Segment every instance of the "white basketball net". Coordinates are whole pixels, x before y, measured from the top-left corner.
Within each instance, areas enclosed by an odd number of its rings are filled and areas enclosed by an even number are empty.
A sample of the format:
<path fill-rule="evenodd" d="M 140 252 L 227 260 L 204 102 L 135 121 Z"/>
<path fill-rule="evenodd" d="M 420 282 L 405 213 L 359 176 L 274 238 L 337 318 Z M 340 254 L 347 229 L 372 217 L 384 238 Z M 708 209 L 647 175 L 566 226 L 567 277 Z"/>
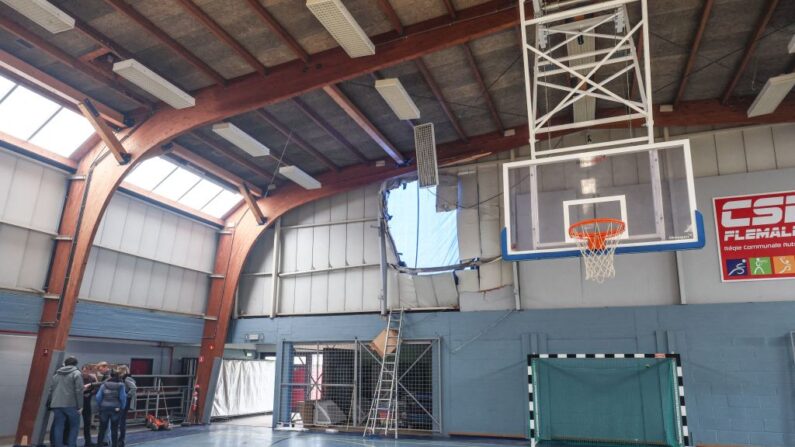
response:
<path fill-rule="evenodd" d="M 575 224 L 569 230 L 570 236 L 575 239 L 585 266 L 585 279 L 594 281 L 601 284 L 606 280 L 615 277 L 614 258 L 619 239 L 625 230 L 625 225 L 622 221 L 608 220 L 601 220 L 597 221 L 586 221 Z"/>

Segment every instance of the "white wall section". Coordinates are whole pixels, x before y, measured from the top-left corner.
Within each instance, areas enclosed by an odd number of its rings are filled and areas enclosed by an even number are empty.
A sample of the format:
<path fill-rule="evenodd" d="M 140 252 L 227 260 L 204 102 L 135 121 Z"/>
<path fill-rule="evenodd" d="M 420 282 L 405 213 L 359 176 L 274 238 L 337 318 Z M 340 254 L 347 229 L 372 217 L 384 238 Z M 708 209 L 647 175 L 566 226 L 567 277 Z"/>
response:
<path fill-rule="evenodd" d="M 208 275 L 212 272 L 217 240 L 217 229 L 121 193 L 116 193 L 110 203 L 100 225 L 90 254 L 79 295 L 81 299 L 142 308 L 192 314 L 204 313 L 209 287 Z"/>
<path fill-rule="evenodd" d="M 0 149 L 0 254 L 0 287 L 14 289 L 41 291 L 45 285 L 47 272 L 53 246 L 53 238 L 57 233 L 66 193 L 67 177 L 66 173 L 14 153 Z"/>

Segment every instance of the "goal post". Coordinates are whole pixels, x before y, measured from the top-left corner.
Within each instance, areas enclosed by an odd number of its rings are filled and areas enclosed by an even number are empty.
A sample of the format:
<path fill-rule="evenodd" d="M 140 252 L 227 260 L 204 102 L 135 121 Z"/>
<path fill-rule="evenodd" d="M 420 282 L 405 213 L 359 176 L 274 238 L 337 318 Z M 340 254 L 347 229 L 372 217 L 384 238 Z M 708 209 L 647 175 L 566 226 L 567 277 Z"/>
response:
<path fill-rule="evenodd" d="M 643 447 L 659 446 L 686 447 L 690 445 L 684 397 L 681 362 L 678 354 L 532 354 L 528 359 L 529 431 L 534 445 L 575 445 L 608 446 L 621 445 Z"/>

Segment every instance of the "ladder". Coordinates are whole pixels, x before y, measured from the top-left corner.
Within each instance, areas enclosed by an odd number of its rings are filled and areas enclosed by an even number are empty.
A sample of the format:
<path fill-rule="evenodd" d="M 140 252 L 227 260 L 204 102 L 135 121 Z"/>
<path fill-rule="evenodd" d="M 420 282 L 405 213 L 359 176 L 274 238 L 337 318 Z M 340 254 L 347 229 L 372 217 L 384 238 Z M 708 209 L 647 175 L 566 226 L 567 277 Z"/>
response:
<path fill-rule="evenodd" d="M 370 408 L 365 429 L 363 436 L 373 435 L 382 430 L 385 437 L 392 429 L 397 440 L 398 434 L 398 395 L 397 391 L 398 385 L 398 367 L 402 338 L 403 308 L 395 310 L 391 310 L 388 317 L 387 326 L 387 334 L 385 342 L 383 358 L 379 378 Z"/>

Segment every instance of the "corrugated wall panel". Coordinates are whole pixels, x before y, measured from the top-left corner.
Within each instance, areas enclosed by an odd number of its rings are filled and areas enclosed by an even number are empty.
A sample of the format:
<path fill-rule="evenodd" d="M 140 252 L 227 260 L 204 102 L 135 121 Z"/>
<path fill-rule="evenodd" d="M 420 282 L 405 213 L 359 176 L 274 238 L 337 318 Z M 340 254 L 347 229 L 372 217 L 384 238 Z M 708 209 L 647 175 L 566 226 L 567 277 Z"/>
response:
<path fill-rule="evenodd" d="M 3 217 L 5 221 L 21 225 L 28 227 L 34 224 L 32 220 L 38 197 L 42 179 L 45 168 L 35 163 L 19 161 L 17 164 L 10 187 L 9 194 L 5 208 Z"/>
<path fill-rule="evenodd" d="M 45 168 L 41 177 L 41 182 L 31 223 L 31 227 L 55 233 L 58 228 L 66 194 L 67 185 L 67 181 L 63 172 Z"/>
<path fill-rule="evenodd" d="M 328 294 L 327 303 L 328 312 L 335 313 L 345 312 L 345 298 L 346 294 L 345 283 L 346 278 L 345 271 L 334 271 L 328 273 Z"/>
<path fill-rule="evenodd" d="M 158 245 L 156 249 L 154 260 L 162 262 L 167 262 L 171 260 L 171 255 L 173 251 L 177 230 L 178 222 L 178 217 L 170 213 L 164 213 L 161 223 L 158 240 Z"/>
<path fill-rule="evenodd" d="M 747 171 L 747 166 L 746 155 L 743 144 L 742 132 L 739 129 L 734 131 L 720 132 L 715 135 L 718 158 L 719 174 L 724 175 L 745 172 Z"/>
<path fill-rule="evenodd" d="M 748 171 L 750 172 L 777 168 L 776 167 L 775 148 L 774 148 L 771 128 L 767 127 L 762 127 L 758 128 L 754 128 L 743 131 L 743 140 L 746 154 Z"/>
<path fill-rule="evenodd" d="M 113 284 L 113 288 L 110 295 L 110 302 L 115 304 L 126 305 L 132 305 L 130 300 L 136 264 L 136 258 L 128 255 L 119 255 L 117 259 L 116 268 Z"/>
<path fill-rule="evenodd" d="M 142 202 L 135 200 L 129 200 L 128 203 L 123 236 L 119 249 L 122 252 L 142 255 L 142 245 L 143 241 L 147 210 L 148 206 Z"/>
<path fill-rule="evenodd" d="M 795 125 L 788 125 L 786 126 L 776 126 L 772 128 L 773 138 L 776 158 L 778 169 L 795 167 Z"/>
<path fill-rule="evenodd" d="M 130 296 L 129 305 L 136 307 L 146 307 L 148 299 L 152 269 L 153 269 L 155 263 L 147 259 L 137 258 L 135 263 L 133 281 Z"/>
<path fill-rule="evenodd" d="M 15 170 L 19 157 L 16 156 L 5 151 L 0 150 L 0 218 L 5 221 L 5 209 L 8 201 Z"/>
<path fill-rule="evenodd" d="M 3 254 L 0 258 L 0 284 L 17 287 L 19 275 L 22 266 L 20 261 L 23 257 L 27 247 L 28 230 L 8 225 L 0 225 L 0 244 Z"/>
<path fill-rule="evenodd" d="M 28 231 L 27 241 L 21 264 L 21 270 L 17 279 L 17 287 L 35 289 L 39 290 L 44 289 L 47 279 L 47 269 L 49 264 L 54 243 L 50 235 L 45 234 L 32 231 Z"/>

